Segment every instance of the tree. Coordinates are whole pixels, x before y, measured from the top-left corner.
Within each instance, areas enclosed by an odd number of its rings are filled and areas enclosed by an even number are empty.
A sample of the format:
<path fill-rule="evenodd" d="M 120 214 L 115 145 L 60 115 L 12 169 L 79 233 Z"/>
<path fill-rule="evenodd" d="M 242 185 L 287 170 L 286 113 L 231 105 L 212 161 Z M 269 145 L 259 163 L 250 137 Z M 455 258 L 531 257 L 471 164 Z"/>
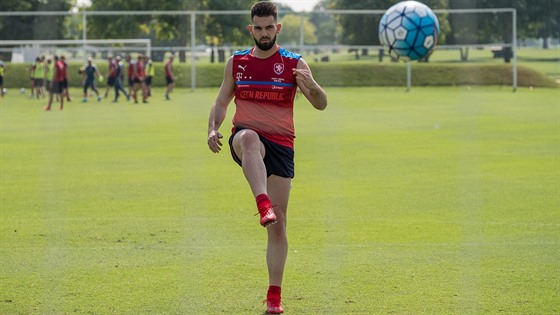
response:
<path fill-rule="evenodd" d="M 247 12 L 246 14 L 224 15 L 204 15 L 205 37 L 205 43 L 211 47 L 218 46 L 234 46 L 247 45 L 251 43 L 248 33 L 248 25 L 250 22 L 249 8 L 247 6 L 247 2 L 243 0 L 231 0 L 227 1 L 213 0 L 208 0 L 206 4 L 208 10 L 226 11 L 229 10 L 243 10 Z M 219 62 L 225 62 L 226 56 L 226 51 L 222 48 L 217 49 Z"/>
<path fill-rule="evenodd" d="M 38 40 L 63 39 L 66 31 L 65 26 L 65 20 L 69 17 L 65 16 L 3 16 L 0 20 L 0 32 L 2 40 Z M 69 11 L 72 5 L 71 0 L 2 0 L 0 3 L 0 12 L 19 11 Z M 11 53 L 6 53 L 5 59 L 11 60 Z"/>
<path fill-rule="evenodd" d="M 178 15 L 171 14 L 165 15 L 120 16 L 116 19 L 112 16 L 91 16 L 92 23 L 88 22 L 88 33 L 98 38 L 150 38 L 155 44 L 185 47 L 190 44 L 191 24 L 191 15 Z M 196 15 L 196 44 L 217 45 L 244 45 L 248 43 L 247 28 L 249 20 L 246 15 L 216 14 Z M 248 10 L 247 1 L 243 0 L 237 0 L 221 1 L 215 0 L 193 1 L 189 0 L 171 1 L 156 0 L 136 2 L 134 4 L 127 0 L 95 0 L 89 10 L 110 10 L 114 11 L 133 10 L 140 10 L 183 11 L 205 11 Z M 184 62 L 186 59 L 184 50 L 179 50 L 179 61 Z M 223 57 L 223 51 L 219 51 L 219 55 Z"/>
<path fill-rule="evenodd" d="M 54 39 L 62 39 L 65 32 L 64 23 L 66 16 L 5 16 L 0 19 L 0 34 L 2 34 L 2 39 L 9 40 L 30 40 L 39 39 L 43 40 Z M 69 11 L 72 5 L 70 0 L 2 0 L 0 3 L 0 11 L 4 12 L 15 11 Z"/>
<path fill-rule="evenodd" d="M 335 45 L 341 42 L 342 34 L 342 28 L 338 22 L 337 22 L 336 18 L 329 14 L 323 12 L 330 7 L 333 0 L 321 0 L 314 8 L 310 18 L 310 22 L 314 24 L 316 28 L 315 34 L 316 34 L 318 44 L 325 45 Z"/>
<path fill-rule="evenodd" d="M 534 37 L 543 39 L 543 48 L 548 50 L 549 46 L 548 39 L 551 37 L 560 38 L 560 24 L 559 20 L 560 14 L 560 0 L 542 0 L 536 1 L 522 0 L 518 0 L 514 3 L 517 10 L 518 18 L 518 36 L 521 38 Z"/>
<path fill-rule="evenodd" d="M 283 45 L 290 45 L 294 46 L 299 45 L 300 40 L 300 36 L 301 26 L 302 17 L 294 14 L 290 14 L 283 16 L 280 22 L 282 24 L 281 35 Z M 315 34 L 316 30 L 315 26 L 310 21 L 309 17 L 303 17 L 304 43 L 306 45 L 313 45 L 318 43 L 317 38 Z"/>
<path fill-rule="evenodd" d="M 559 14 L 560 0 L 541 0 L 537 1 L 523 0 L 466 0 L 462 1 L 451 1 L 451 9 L 474 8 L 515 8 L 517 13 L 517 34 L 518 38 L 536 37 L 543 38 L 543 48 L 547 48 L 548 43 L 547 38 L 560 36 L 560 29 L 558 20 Z M 512 44 L 512 15 L 508 13 L 487 13 L 483 14 L 454 14 L 449 17 L 453 30 L 449 43 L 456 44 L 469 44 L 498 42 Z M 503 49 L 504 58 L 507 62 L 511 56 L 511 48 L 507 47 Z"/>
<path fill-rule="evenodd" d="M 377 35 L 379 22 L 382 16 L 377 14 L 365 15 L 367 14 L 342 14 L 337 18 L 342 28 L 342 43 L 350 45 L 379 45 L 380 43 Z M 385 10 L 401 0 L 364 0 L 360 1 L 348 0 L 329 0 L 327 5 L 329 9 L 350 10 Z M 446 34 L 450 31 L 445 14 L 437 17 L 440 24 L 440 35 L 438 39 L 438 43 L 445 43 Z M 434 9 L 446 9 L 448 6 L 448 0 L 424 0 L 423 3 Z M 362 52 L 367 54 L 367 51 Z"/>
<path fill-rule="evenodd" d="M 377 31 L 381 15 L 371 14 L 373 15 L 355 14 L 344 14 L 339 17 L 339 21 L 343 28 L 343 32 L 342 37 L 345 44 L 356 45 L 378 45 L 379 41 L 377 35 Z M 364 0 L 360 1 L 346 0 L 331 0 L 328 4 L 328 9 L 349 10 L 384 10 L 401 1 L 397 0 Z M 448 6 L 448 0 L 424 0 L 423 3 L 434 9 L 446 9 Z M 444 41 L 445 35 L 449 28 L 445 18 L 439 17 L 440 26 L 442 33 L 440 36 L 440 41 Z"/>

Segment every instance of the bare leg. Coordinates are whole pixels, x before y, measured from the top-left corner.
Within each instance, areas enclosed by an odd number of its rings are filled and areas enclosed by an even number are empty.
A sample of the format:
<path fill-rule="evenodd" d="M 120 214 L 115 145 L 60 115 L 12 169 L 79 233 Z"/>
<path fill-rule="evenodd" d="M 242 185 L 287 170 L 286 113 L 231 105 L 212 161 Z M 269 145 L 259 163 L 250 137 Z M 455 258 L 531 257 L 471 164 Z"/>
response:
<path fill-rule="evenodd" d="M 267 227 L 268 238 L 266 258 L 269 276 L 269 285 L 282 287 L 282 283 L 283 275 L 288 252 L 288 245 L 286 229 L 287 223 L 287 210 L 291 186 L 291 178 L 287 178 L 271 175 L 268 179 L 268 194 L 273 204 L 276 205 L 274 209 L 277 217 L 277 223 Z"/>
<path fill-rule="evenodd" d="M 265 154 L 265 150 L 256 132 L 245 128 L 236 134 L 233 140 L 233 147 L 236 154 L 242 161 L 242 166 L 243 172 L 255 197 L 261 194 L 267 194 L 267 178 L 266 169 L 263 160 Z"/>
<path fill-rule="evenodd" d="M 286 230 L 287 220 L 287 210 L 291 185 L 291 178 L 286 178 L 273 175 L 267 178 L 266 170 L 263 159 L 266 152 L 258 136 L 254 131 L 245 129 L 236 134 L 233 141 L 233 147 L 236 154 L 243 162 L 242 167 L 245 176 L 255 197 L 261 194 L 267 194 L 272 202 L 277 218 L 277 223 L 267 227 L 268 240 L 266 257 L 269 276 L 269 285 L 280 286 L 282 285 L 283 274 L 288 251 L 288 246 Z"/>
<path fill-rule="evenodd" d="M 43 108 L 45 111 L 49 111 L 51 108 L 51 107 L 53 100 L 53 93 L 49 93 L 49 97 L 48 104 Z"/>
<path fill-rule="evenodd" d="M 172 92 L 174 87 L 175 87 L 175 83 L 174 82 L 169 84 L 168 84 L 166 88 L 166 92 L 165 96 L 167 100 L 171 99 L 169 98 L 169 94 Z"/>

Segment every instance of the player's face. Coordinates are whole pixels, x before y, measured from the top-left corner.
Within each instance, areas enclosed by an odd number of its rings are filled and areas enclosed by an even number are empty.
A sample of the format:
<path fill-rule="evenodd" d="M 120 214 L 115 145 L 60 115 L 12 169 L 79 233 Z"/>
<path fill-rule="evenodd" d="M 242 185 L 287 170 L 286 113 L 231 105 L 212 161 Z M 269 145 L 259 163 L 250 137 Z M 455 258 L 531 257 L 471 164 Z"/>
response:
<path fill-rule="evenodd" d="M 249 30 L 252 35 L 256 45 L 260 50 L 266 51 L 274 47 L 276 43 L 276 36 L 280 31 L 281 25 L 276 23 L 273 16 L 261 17 L 255 16 L 253 19 L 253 23 L 249 26 Z"/>

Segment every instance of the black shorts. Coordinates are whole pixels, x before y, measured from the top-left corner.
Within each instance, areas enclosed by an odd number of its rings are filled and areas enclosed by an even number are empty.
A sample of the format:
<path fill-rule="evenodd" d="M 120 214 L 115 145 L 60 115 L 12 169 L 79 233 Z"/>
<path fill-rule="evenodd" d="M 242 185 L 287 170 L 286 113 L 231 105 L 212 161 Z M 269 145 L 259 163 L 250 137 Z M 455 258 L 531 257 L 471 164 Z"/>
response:
<path fill-rule="evenodd" d="M 150 86 L 152 82 L 152 78 L 153 77 L 149 76 L 147 78 L 146 76 L 145 83 L 147 86 Z"/>
<path fill-rule="evenodd" d="M 174 83 L 174 80 L 173 79 L 169 77 L 165 77 L 166 81 L 166 85 L 168 85 Z"/>
<path fill-rule="evenodd" d="M 54 94 L 61 94 L 64 88 L 63 86 L 63 82 L 55 81 L 53 82 L 52 83 L 52 87 L 50 87 L 50 92 Z"/>
<path fill-rule="evenodd" d="M 34 79 L 34 86 L 37 87 L 42 87 L 44 83 L 43 79 Z"/>
<path fill-rule="evenodd" d="M 0 86 L 4 85 L 3 84 L 3 76 L 0 76 Z"/>
<path fill-rule="evenodd" d="M 115 77 L 108 77 L 107 81 L 107 85 L 110 86 L 114 86 L 115 82 Z"/>
<path fill-rule="evenodd" d="M 65 80 L 61 81 L 61 85 L 63 89 L 68 89 L 68 81 L 67 79 L 63 79 Z"/>
<path fill-rule="evenodd" d="M 267 177 L 274 175 L 287 178 L 294 178 L 295 174 L 294 169 L 294 151 L 292 148 L 281 145 L 271 141 L 260 135 L 259 136 L 261 142 L 264 146 L 265 150 L 265 156 L 263 160 L 267 171 Z M 240 131 L 247 128 L 240 127 L 236 127 L 229 139 L 230 150 L 234 161 L 241 166 L 242 164 L 241 160 L 235 153 L 232 145 L 234 136 Z"/>

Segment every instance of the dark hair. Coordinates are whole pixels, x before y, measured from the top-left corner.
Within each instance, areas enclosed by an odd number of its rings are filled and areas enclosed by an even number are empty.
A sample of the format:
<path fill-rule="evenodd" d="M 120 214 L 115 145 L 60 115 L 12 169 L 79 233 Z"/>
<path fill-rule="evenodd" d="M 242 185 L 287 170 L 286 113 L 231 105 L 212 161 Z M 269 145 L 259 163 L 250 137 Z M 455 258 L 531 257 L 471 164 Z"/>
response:
<path fill-rule="evenodd" d="M 251 9 L 251 20 L 255 17 L 253 16 L 264 17 L 273 16 L 275 21 L 277 20 L 277 8 L 275 4 L 271 2 L 267 1 L 261 1 L 254 4 Z"/>

